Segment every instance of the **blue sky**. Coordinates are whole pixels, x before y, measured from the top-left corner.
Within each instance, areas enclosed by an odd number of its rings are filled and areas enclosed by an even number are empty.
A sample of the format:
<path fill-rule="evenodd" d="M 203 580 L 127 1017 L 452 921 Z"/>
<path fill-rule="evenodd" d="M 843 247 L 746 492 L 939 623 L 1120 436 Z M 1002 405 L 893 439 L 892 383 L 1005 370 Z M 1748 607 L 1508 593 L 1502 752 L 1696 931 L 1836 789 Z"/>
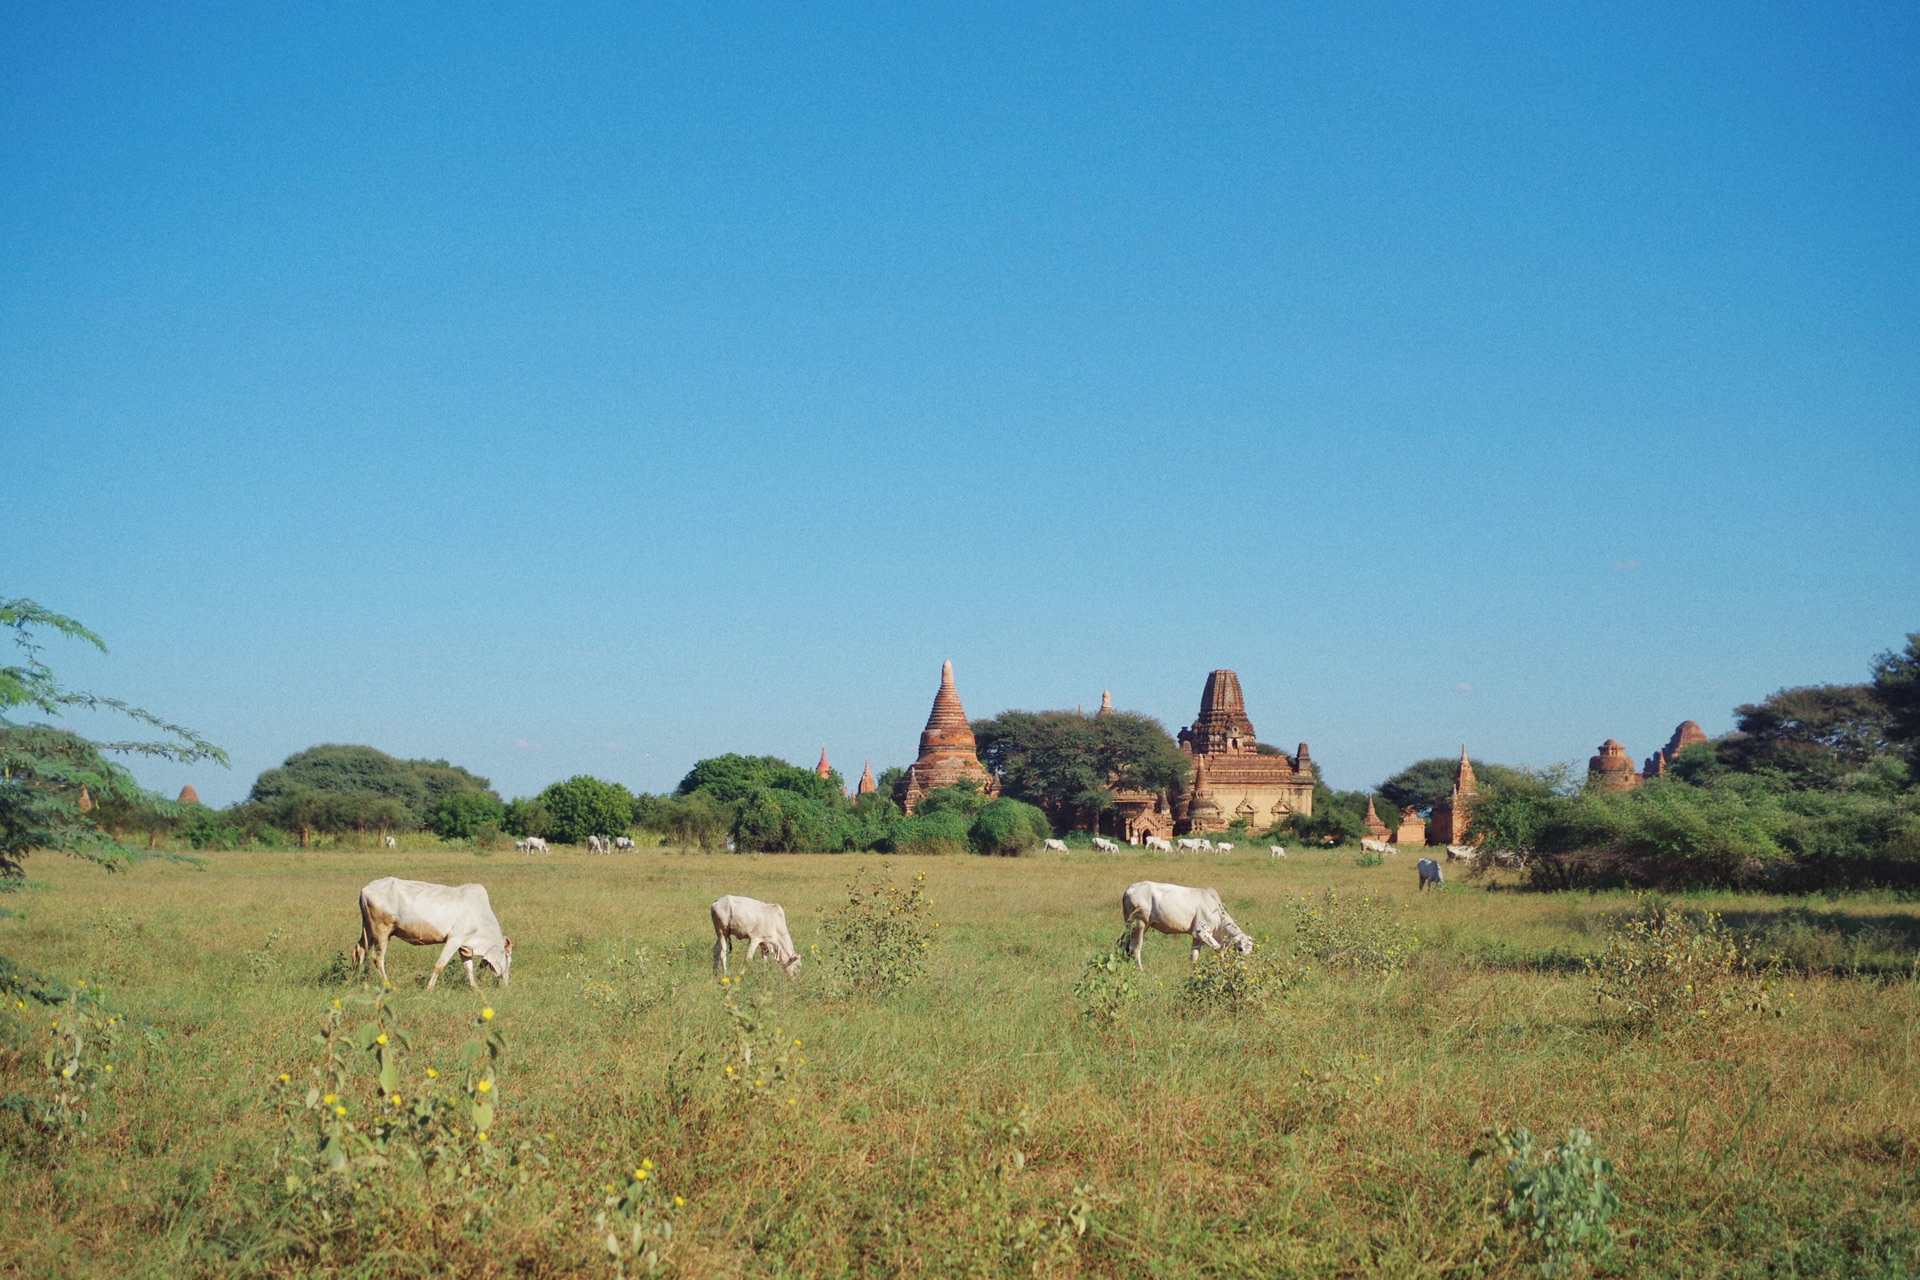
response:
<path fill-rule="evenodd" d="M 1192 719 L 1209 669 L 1237 668 L 1263 739 L 1309 743 L 1333 786 L 1368 786 L 1413 759 L 1458 750 L 1509 763 L 1582 759 L 1609 735 L 1644 757 L 1685 717 L 1724 732 L 1733 706 L 1785 685 L 1852 679 L 1920 623 L 1918 15 L 1898 5 L 812 6 L 212 6 L 0 7 L 0 595 L 31 597 L 99 629 L 112 655 L 53 649 L 62 674 L 187 722 L 233 751 L 235 768 L 139 766 L 144 781 L 231 802 L 261 769 L 314 742 L 347 741 L 468 764 L 512 796 L 582 771 L 661 791 L 699 757 L 728 750 L 906 763 L 948 657 L 970 714 L 1115 701 L 1175 724 Z"/>

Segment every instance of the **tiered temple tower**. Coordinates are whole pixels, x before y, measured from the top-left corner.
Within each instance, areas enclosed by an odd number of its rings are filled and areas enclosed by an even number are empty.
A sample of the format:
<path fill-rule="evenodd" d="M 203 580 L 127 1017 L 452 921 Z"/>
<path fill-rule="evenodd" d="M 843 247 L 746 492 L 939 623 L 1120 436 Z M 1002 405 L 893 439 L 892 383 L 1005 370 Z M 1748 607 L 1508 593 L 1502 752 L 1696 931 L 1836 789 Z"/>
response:
<path fill-rule="evenodd" d="M 831 778 L 832 768 L 829 762 L 827 749 L 824 743 L 819 760 L 813 771 L 822 779 Z"/>
<path fill-rule="evenodd" d="M 898 784 L 895 798 L 909 816 L 930 791 L 970 778 L 979 784 L 985 795 L 998 796 L 998 782 L 977 759 L 977 745 L 955 688 L 951 661 L 943 663 L 941 682 L 927 724 L 921 736 L 919 756 Z"/>
<path fill-rule="evenodd" d="M 1193 725 L 1180 731 L 1179 742 L 1195 761 L 1194 782 L 1174 795 L 1176 830 L 1181 834 L 1220 830 L 1237 820 L 1244 820 L 1255 830 L 1265 829 L 1295 813 L 1311 816 L 1314 782 L 1313 767 L 1307 744 L 1301 742 L 1296 756 L 1262 752 L 1246 712 L 1240 683 L 1235 671 L 1223 669 L 1210 673 L 1203 691 L 1200 713 Z M 1209 806 L 1199 804 L 1203 792 L 1209 796 Z"/>
<path fill-rule="evenodd" d="M 862 775 L 857 785 L 856 792 L 856 797 L 874 794 L 877 790 L 876 782 L 872 773 L 869 759 L 865 763 Z"/>
<path fill-rule="evenodd" d="M 1599 747 L 1599 753 L 1590 758 L 1588 769 L 1588 786 L 1605 790 L 1625 790 L 1636 786 L 1643 779 L 1634 771 L 1633 763 L 1622 744 L 1613 739 L 1609 739 Z"/>
<path fill-rule="evenodd" d="M 1665 746 L 1647 759 L 1643 768 L 1643 775 L 1648 778 L 1663 776 L 1677 755 L 1687 747 L 1711 741 L 1698 723 L 1688 719 L 1679 725 Z"/>
<path fill-rule="evenodd" d="M 1453 788 L 1448 799 L 1436 803 L 1429 819 L 1426 838 L 1428 844 L 1438 846 L 1466 844 L 1472 807 L 1477 794 L 1477 782 L 1464 743 Z"/>

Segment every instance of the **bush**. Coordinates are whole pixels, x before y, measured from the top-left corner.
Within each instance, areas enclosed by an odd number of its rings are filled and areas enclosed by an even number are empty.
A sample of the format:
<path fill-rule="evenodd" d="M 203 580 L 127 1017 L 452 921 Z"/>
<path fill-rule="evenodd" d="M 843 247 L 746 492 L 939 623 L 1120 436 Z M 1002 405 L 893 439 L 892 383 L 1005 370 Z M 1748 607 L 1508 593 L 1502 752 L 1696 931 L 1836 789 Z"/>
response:
<path fill-rule="evenodd" d="M 180 833 L 190 846 L 198 850 L 233 850 L 239 848 L 244 839 L 243 832 L 229 815 L 216 810 L 202 808 L 188 817 L 181 826 Z"/>
<path fill-rule="evenodd" d="M 1733 933 L 1716 912 L 1695 914 L 1670 910 L 1648 897 L 1634 916 L 1609 919 L 1603 950 L 1586 961 L 1590 984 L 1598 1003 L 1612 1011 L 1624 1027 L 1637 1031 L 1686 1027 L 1718 1022 L 1737 1015 L 1770 1011 L 1778 961 L 1758 962 L 1746 940 Z"/>
<path fill-rule="evenodd" d="M 502 826 L 507 833 L 522 837 L 546 837 L 553 834 L 555 825 L 553 817 L 542 799 L 537 797 L 516 799 L 507 803 Z"/>
<path fill-rule="evenodd" d="M 890 841 L 894 853 L 915 855 L 939 855 L 968 853 L 972 848 L 970 837 L 973 822 L 968 814 L 957 809 L 947 809 L 928 814 L 917 814 L 900 822 L 893 830 Z"/>
<path fill-rule="evenodd" d="M 1604 1254 L 1612 1248 L 1613 1234 L 1610 1219 L 1619 1208 L 1611 1163 L 1593 1151 L 1590 1137 L 1581 1129 L 1570 1130 L 1564 1143 L 1546 1152 L 1537 1152 L 1534 1136 L 1524 1128 L 1494 1130 L 1486 1147 L 1472 1153 L 1472 1162 L 1495 1156 L 1503 1157 L 1507 1199 L 1502 1211 L 1510 1225 L 1524 1232 L 1528 1244 L 1539 1256 L 1542 1276 L 1561 1277 L 1588 1251 Z"/>
<path fill-rule="evenodd" d="M 643 796 L 636 799 L 634 806 L 634 821 L 637 826 L 660 834 L 667 842 L 685 847 L 714 848 L 720 847 L 729 829 L 730 819 L 727 809 L 704 791 L 683 796 Z"/>
<path fill-rule="evenodd" d="M 1176 991 L 1177 1004 L 1187 1012 L 1263 1012 L 1271 1009 L 1305 973 L 1270 948 L 1258 948 L 1248 955 L 1226 946 L 1203 952 L 1187 971 Z"/>
<path fill-rule="evenodd" d="M 456 792 L 438 801 L 429 812 L 427 818 L 427 827 L 444 839 L 470 839 L 475 837 L 483 826 L 491 826 L 497 830 L 506 822 L 506 807 L 494 796 L 476 792 Z"/>
<path fill-rule="evenodd" d="M 1121 1022 L 1140 994 L 1140 971 L 1131 958 L 1115 949 L 1090 957 L 1075 988 L 1082 1019 L 1103 1026 L 1114 1026 Z"/>
<path fill-rule="evenodd" d="M 1342 897 L 1330 888 L 1319 901 L 1299 900 L 1294 905 L 1297 949 L 1304 955 L 1332 968 L 1386 974 L 1396 972 L 1409 961 L 1419 945 L 1418 934 L 1386 904 L 1366 895 L 1356 900 Z"/>
<path fill-rule="evenodd" d="M 820 907 L 829 969 L 828 988 L 842 994 L 878 995 L 910 985 L 922 975 L 939 924 L 931 918 L 931 902 L 923 895 L 924 872 L 903 887 L 893 884 L 890 865 L 883 864 L 880 873 L 870 875 L 861 867 L 847 886 L 847 902 L 830 913 Z"/>
<path fill-rule="evenodd" d="M 1044 813 L 1036 807 L 1020 801 L 1002 798 L 992 801 L 980 809 L 969 828 L 968 837 L 976 853 L 994 856 L 1016 856 L 1037 849 L 1044 840 L 1052 836 L 1052 828 Z"/>

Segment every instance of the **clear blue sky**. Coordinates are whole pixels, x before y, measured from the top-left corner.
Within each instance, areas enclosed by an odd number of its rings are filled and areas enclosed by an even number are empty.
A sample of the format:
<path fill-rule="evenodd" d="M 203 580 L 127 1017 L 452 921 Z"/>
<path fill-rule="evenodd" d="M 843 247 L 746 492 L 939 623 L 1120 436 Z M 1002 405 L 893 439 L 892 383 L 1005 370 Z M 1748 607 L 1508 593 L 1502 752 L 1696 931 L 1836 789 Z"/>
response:
<path fill-rule="evenodd" d="M 699 757 L 731 749 L 876 768 L 909 760 L 946 658 L 972 715 L 1098 702 L 1189 721 L 1210 668 L 1237 668 L 1263 739 L 1309 743 L 1333 786 L 1367 786 L 1415 758 L 1458 750 L 1509 763 L 1582 759 L 1610 735 L 1644 757 L 1685 717 L 1724 732 L 1733 706 L 1785 685 L 1852 679 L 1920 622 L 1920 99 L 1920 16 L 1911 5 L 566 5 L 8 5 L 0 9 L 0 590 L 77 616 L 107 636 L 111 657 L 54 649 L 62 673 L 190 724 L 233 750 L 234 769 L 139 767 L 143 780 L 227 803 L 291 751 L 333 740 L 468 764 L 512 796 L 582 771 L 661 791 Z"/>

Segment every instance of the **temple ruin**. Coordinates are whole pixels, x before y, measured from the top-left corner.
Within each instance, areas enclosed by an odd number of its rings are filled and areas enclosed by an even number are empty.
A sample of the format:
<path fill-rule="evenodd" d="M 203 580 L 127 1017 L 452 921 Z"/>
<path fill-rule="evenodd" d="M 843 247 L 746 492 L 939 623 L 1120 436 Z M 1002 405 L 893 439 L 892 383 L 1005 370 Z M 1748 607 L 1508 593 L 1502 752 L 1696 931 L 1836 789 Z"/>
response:
<path fill-rule="evenodd" d="M 1448 798 L 1436 803 L 1431 811 L 1426 830 L 1426 844 L 1437 846 L 1462 845 L 1471 843 L 1467 835 L 1471 825 L 1471 811 L 1477 792 L 1477 782 L 1466 748 L 1463 744 L 1452 790 Z"/>
<path fill-rule="evenodd" d="M 987 796 L 998 796 L 999 782 L 977 759 L 977 744 L 954 686 L 952 663 L 943 663 L 941 683 L 920 742 L 919 755 L 896 786 L 895 799 L 909 816 L 929 792 L 971 778 Z"/>
<path fill-rule="evenodd" d="M 182 787 L 177 803 L 188 804 L 203 804 L 196 790 L 190 783 Z"/>
<path fill-rule="evenodd" d="M 1642 773 L 1645 778 L 1664 776 L 1676 756 L 1687 747 L 1709 742 L 1709 737 L 1695 721 L 1687 720 L 1678 725 L 1667 744 L 1648 758 L 1643 767 Z"/>
<path fill-rule="evenodd" d="M 832 776 L 832 768 L 829 762 L 827 748 L 823 745 L 819 760 L 814 769 L 815 774 L 824 780 Z"/>
<path fill-rule="evenodd" d="M 1366 838 L 1384 842 L 1389 840 L 1393 832 L 1378 815 L 1374 795 L 1369 792 L 1367 800 L 1367 808 L 1363 820 Z"/>
<path fill-rule="evenodd" d="M 1599 753 L 1589 758 L 1587 786 L 1603 790 L 1626 790 L 1638 785 L 1642 781 L 1624 747 L 1616 740 L 1610 738 L 1600 746 Z"/>
<path fill-rule="evenodd" d="M 1175 833 L 1183 834 L 1224 830 L 1238 820 L 1258 831 L 1296 814 L 1311 816 L 1315 775 L 1306 742 L 1300 743 L 1297 755 L 1290 757 L 1258 743 L 1246 709 L 1237 673 L 1224 669 L 1211 672 L 1204 687 L 1199 716 L 1193 725 L 1180 731 L 1177 739 L 1195 763 L 1192 779 L 1185 787 L 1176 788 L 1171 799 Z"/>
<path fill-rule="evenodd" d="M 872 773 L 869 759 L 865 763 L 862 775 L 858 782 L 855 794 L 858 797 L 876 793 L 877 789 L 876 782 Z"/>

